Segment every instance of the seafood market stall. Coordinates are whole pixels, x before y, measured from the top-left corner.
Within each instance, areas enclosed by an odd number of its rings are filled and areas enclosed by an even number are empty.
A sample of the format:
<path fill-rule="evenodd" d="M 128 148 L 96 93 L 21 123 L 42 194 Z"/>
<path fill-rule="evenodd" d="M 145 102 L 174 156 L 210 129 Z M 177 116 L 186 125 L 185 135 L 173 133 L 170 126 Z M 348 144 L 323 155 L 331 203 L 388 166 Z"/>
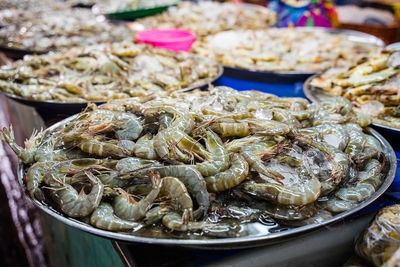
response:
<path fill-rule="evenodd" d="M 358 32 L 315 28 L 270 28 L 276 21 L 275 13 L 264 7 L 211 2 L 154 1 L 155 5 L 142 6 L 134 1 L 114 6 L 100 1 L 90 9 L 82 9 L 75 6 L 95 4 L 90 1 L 69 1 L 35 6 L 28 0 L 0 11 L 0 44 L 4 53 L 14 59 L 0 68 L 0 133 L 2 161 L 6 167 L 1 182 L 14 190 L 5 190 L 14 223 L 19 226 L 19 238 L 32 264 L 39 258 L 55 266 L 199 266 L 244 266 L 315 265 L 334 266 L 343 265 L 354 253 L 371 262 L 395 262 L 398 257 L 396 235 L 398 230 L 397 213 L 400 188 L 396 153 L 400 152 L 400 147 L 391 134 L 399 136 L 399 59 L 400 51 L 372 36 Z M 117 14 L 155 8 L 158 2 L 164 12 L 130 22 L 110 20 Z M 166 50 L 161 44 L 186 41 L 184 35 L 169 37 L 169 33 L 185 32 L 194 43 L 191 48 Z M 159 45 L 143 41 L 141 37 L 150 32 L 158 32 Z M 372 236 L 379 236 L 380 245 L 369 250 L 368 242 L 376 242 Z M 382 222 L 382 217 L 389 230 L 377 232 Z M 370 225 L 379 208 L 394 205 L 381 211 Z M 354 250 L 354 239 L 358 237 L 357 246 Z"/>

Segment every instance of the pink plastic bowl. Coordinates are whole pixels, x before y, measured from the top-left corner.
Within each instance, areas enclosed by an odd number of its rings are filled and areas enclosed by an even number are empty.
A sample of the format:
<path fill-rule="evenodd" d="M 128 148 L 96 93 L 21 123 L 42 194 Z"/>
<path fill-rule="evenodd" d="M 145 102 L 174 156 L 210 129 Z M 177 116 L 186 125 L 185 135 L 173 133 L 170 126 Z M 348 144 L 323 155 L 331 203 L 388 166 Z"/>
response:
<path fill-rule="evenodd" d="M 189 51 L 196 38 L 195 33 L 190 31 L 178 29 L 168 29 L 164 30 L 160 29 L 151 29 L 153 30 L 148 30 L 140 32 L 136 35 L 137 43 L 144 43 L 149 44 L 154 46 L 174 51 L 176 52 L 181 51 Z"/>

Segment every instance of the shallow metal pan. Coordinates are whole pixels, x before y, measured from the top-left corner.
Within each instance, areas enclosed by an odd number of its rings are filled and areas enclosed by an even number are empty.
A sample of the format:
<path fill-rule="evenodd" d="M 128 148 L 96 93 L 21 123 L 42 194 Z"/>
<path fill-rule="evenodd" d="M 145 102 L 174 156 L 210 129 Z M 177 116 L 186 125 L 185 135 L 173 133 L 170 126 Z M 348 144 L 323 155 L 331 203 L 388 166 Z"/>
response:
<path fill-rule="evenodd" d="M 296 228 L 292 228 L 282 231 L 265 235 L 250 236 L 235 238 L 224 238 L 218 239 L 196 240 L 168 239 L 141 237 L 126 233 L 118 233 L 102 230 L 80 221 L 72 218 L 68 218 L 47 204 L 36 200 L 32 200 L 34 204 L 47 214 L 60 221 L 72 227 L 109 239 L 130 243 L 140 243 L 158 245 L 185 247 L 204 249 L 221 249 L 244 248 L 254 247 L 281 242 L 305 233 L 333 223 L 342 221 L 347 217 L 359 211 L 367 206 L 377 199 L 385 192 L 394 180 L 397 166 L 397 162 L 395 154 L 389 143 L 377 132 L 371 128 L 367 128 L 367 131 L 378 139 L 383 148 L 383 152 L 389 165 L 387 174 L 381 186 L 371 197 L 364 201 L 354 208 L 348 211 L 336 215 L 322 222 Z M 78 115 L 74 115 L 49 127 L 46 131 L 51 131 L 76 118 Z M 26 170 L 23 164 L 19 164 L 18 180 L 24 190 L 26 189 L 23 181 L 23 177 Z"/>
<path fill-rule="evenodd" d="M 272 83 L 292 83 L 304 81 L 309 77 L 319 72 L 305 71 L 256 71 L 234 67 L 224 65 L 224 76 L 239 79 L 255 81 L 259 82 Z M 347 35 L 349 40 L 357 42 L 379 46 L 384 46 L 385 44 L 382 40 L 372 35 L 366 33 L 350 30 L 338 29 L 334 29 L 314 27 L 303 28 L 304 30 L 312 32 L 325 32 L 335 34 L 342 34 Z"/>

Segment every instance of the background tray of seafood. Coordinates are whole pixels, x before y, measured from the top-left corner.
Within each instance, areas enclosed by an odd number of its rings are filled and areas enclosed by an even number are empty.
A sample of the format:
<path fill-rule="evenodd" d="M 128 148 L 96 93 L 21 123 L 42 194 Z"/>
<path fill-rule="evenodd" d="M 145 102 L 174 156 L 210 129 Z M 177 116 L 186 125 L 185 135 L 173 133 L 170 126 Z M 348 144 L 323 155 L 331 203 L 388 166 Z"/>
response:
<path fill-rule="evenodd" d="M 356 31 L 337 29 L 309 28 L 293 28 L 287 29 L 279 28 L 273 28 L 268 30 L 248 31 L 228 31 L 204 38 L 194 44 L 192 51 L 198 54 L 216 58 L 224 67 L 224 76 L 240 79 L 270 83 L 292 83 L 305 80 L 312 75 L 330 67 L 344 67 L 353 64 L 366 55 L 384 45 L 383 41 L 374 36 Z"/>
<path fill-rule="evenodd" d="M 39 54 L 51 51 L 57 51 L 75 46 L 87 46 L 105 42 L 117 42 L 127 40 L 133 40 L 135 34 L 125 25 L 110 24 L 103 16 L 96 16 L 88 9 L 84 9 L 64 7 L 65 8 L 20 10 L 16 9 L 10 9 L 0 10 L 0 50 L 10 57 L 15 59 L 19 59 L 26 54 Z"/>
<path fill-rule="evenodd" d="M 132 29 L 139 31 L 156 28 L 163 29 L 179 28 L 195 32 L 197 37 L 200 37 L 228 30 L 247 29 L 264 29 L 271 26 L 276 23 L 277 17 L 275 12 L 259 5 L 226 3 L 220 3 L 212 1 L 202 1 L 198 3 L 187 1 L 183 1 L 176 6 L 171 7 L 166 11 L 160 14 L 136 20 L 130 25 Z"/>
<path fill-rule="evenodd" d="M 399 134 L 400 130 L 400 120 L 399 115 L 400 99 L 399 95 L 400 89 L 400 71 L 398 68 L 400 56 L 399 52 L 386 50 L 370 56 L 367 60 L 362 61 L 348 69 L 340 70 L 333 69 L 321 74 L 310 77 L 304 84 L 304 93 L 312 102 L 319 102 L 337 96 L 342 96 L 352 101 L 354 108 L 363 113 L 370 115 L 373 120 L 373 125 L 377 126 L 391 133 Z"/>
<path fill-rule="evenodd" d="M 99 107 L 95 106 L 54 125 L 43 132 L 36 133 L 27 141 L 25 150 L 15 144 L 12 128 L 1 131 L 0 137 L 7 142 L 25 164 L 20 167 L 19 180 L 37 206 L 55 218 L 71 226 L 108 238 L 130 242 L 210 248 L 252 247 L 276 242 L 343 219 L 372 203 L 388 188 L 394 179 L 397 161 L 393 150 L 384 138 L 372 129 L 366 128 L 368 121 L 354 112 L 346 98 L 337 98 L 318 104 L 310 104 L 304 98 L 281 98 L 254 91 L 239 92 L 226 87 L 216 87 L 207 92 L 200 90 L 149 99 L 145 97 L 114 101 Z M 347 118 L 341 124 L 333 122 L 339 117 Z"/>
<path fill-rule="evenodd" d="M 74 48 L 58 53 L 51 53 L 39 56 L 31 56 L 7 66 L 3 66 L 0 70 L 0 91 L 12 99 L 41 110 L 49 112 L 53 111 L 59 114 L 73 114 L 79 112 L 86 107 L 87 102 L 103 103 L 108 100 L 155 94 L 156 95 L 165 95 L 177 91 L 188 91 L 206 86 L 222 75 L 223 68 L 214 60 L 187 53 L 177 53 L 144 45 L 138 45 L 131 43 L 114 43 L 78 48 Z"/>

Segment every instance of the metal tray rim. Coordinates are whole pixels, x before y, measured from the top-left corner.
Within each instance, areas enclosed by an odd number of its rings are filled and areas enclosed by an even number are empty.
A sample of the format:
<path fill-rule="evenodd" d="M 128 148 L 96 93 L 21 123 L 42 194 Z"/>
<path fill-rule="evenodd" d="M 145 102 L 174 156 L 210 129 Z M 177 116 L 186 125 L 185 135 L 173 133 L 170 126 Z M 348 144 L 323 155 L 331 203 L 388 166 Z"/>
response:
<path fill-rule="evenodd" d="M 346 217 L 359 211 L 380 197 L 389 187 L 395 178 L 397 166 L 397 161 L 395 153 L 393 149 L 386 139 L 375 130 L 367 127 L 367 131 L 377 138 L 381 144 L 388 159 L 390 166 L 386 177 L 379 189 L 369 198 L 361 203 L 351 210 L 337 214 L 329 219 L 322 222 L 308 225 L 272 234 L 256 236 L 250 236 L 234 238 L 209 239 L 205 240 L 189 240 L 141 237 L 122 233 L 118 233 L 99 229 L 85 223 L 72 218 L 68 218 L 64 216 L 57 211 L 43 203 L 35 199 L 32 200 L 27 194 L 27 196 L 33 203 L 43 211 L 61 222 L 86 232 L 110 239 L 120 241 L 131 243 L 140 243 L 158 245 L 188 247 L 192 247 L 200 249 L 225 249 L 238 248 L 255 247 L 270 244 L 278 241 L 284 238 L 289 238 L 333 223 L 342 220 Z M 18 180 L 25 194 L 25 185 L 23 181 L 24 173 L 24 167 L 21 161 L 18 167 Z M 46 129 L 46 131 L 51 131 L 76 118 L 78 113 L 57 123 Z"/>

